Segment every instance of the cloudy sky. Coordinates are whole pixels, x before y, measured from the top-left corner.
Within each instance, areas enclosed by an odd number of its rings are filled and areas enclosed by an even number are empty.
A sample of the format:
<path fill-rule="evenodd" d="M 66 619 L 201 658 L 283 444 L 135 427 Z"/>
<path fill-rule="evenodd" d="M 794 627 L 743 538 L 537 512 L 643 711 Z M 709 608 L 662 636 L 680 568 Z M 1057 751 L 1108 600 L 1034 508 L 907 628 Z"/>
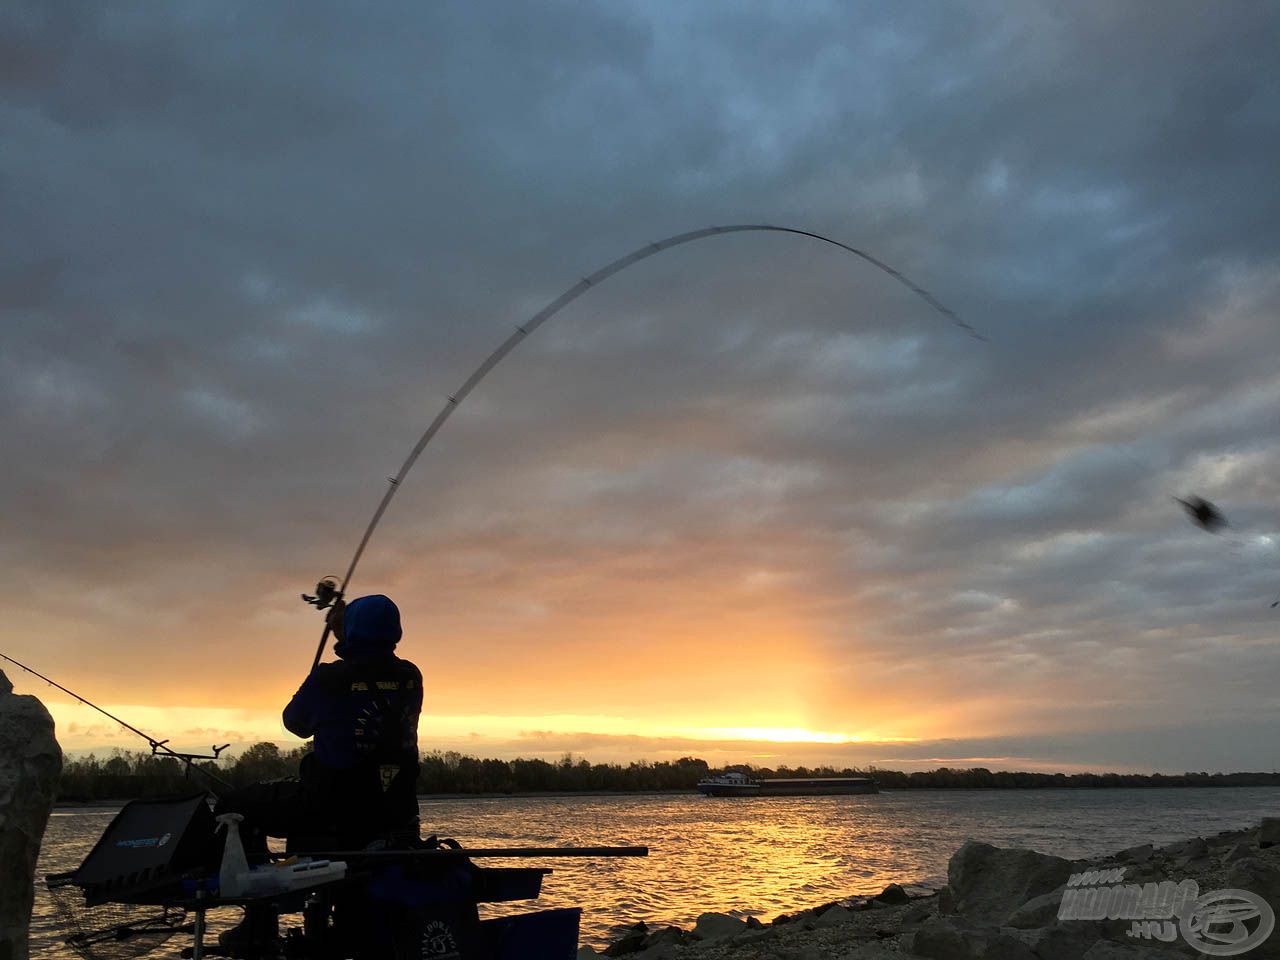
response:
<path fill-rule="evenodd" d="M 386 482 L 443 400 L 516 324 L 598 266 L 652 240 L 717 223 L 776 223 L 820 232 L 874 253 L 920 282 L 988 338 L 977 342 L 883 274 L 823 243 L 771 233 L 714 237 L 648 259 L 581 298 L 512 354 L 463 405 L 402 487 L 351 587 L 400 602 L 409 655 L 429 677 L 421 744 L 492 755 L 670 758 L 1043 769 L 1272 770 L 1280 730 L 1280 432 L 1280 13 L 1272 3 L 788 3 L 4 4 L 0 14 L 0 557 L 6 587 L 0 649 L 176 744 L 288 739 L 277 713 L 308 669 L 321 621 L 297 594 L 344 568 Z M 142 745 L 10 667 L 17 689 L 47 696 L 67 748 Z M 1219 538 L 1193 529 L 1171 498 L 1193 492 L 1218 502 L 1234 526 Z"/>

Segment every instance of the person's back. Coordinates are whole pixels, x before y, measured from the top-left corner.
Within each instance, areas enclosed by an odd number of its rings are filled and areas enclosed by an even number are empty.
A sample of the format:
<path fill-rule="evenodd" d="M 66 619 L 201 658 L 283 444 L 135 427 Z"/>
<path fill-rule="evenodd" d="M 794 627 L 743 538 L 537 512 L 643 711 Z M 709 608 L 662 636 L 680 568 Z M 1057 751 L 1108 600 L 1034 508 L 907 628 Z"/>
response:
<path fill-rule="evenodd" d="M 314 737 L 314 749 L 301 766 L 304 804 L 314 824 L 335 827 L 340 835 L 355 841 L 416 825 L 417 727 L 423 697 L 421 673 L 413 663 L 396 657 L 393 651 L 401 637 L 399 611 L 389 598 L 375 594 L 351 602 L 333 618 L 339 640 L 334 649 L 340 661 L 317 666 L 282 713 L 285 726 L 298 736 Z"/>

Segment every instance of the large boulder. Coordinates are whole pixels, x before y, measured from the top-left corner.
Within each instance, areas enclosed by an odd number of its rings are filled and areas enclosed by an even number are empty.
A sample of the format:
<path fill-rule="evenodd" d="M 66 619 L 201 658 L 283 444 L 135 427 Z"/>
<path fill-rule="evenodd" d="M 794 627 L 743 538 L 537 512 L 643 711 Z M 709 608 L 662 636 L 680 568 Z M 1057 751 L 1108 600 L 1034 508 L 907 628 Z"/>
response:
<path fill-rule="evenodd" d="M 1202 837 L 1193 837 L 1185 840 L 1179 841 L 1162 848 L 1162 852 L 1168 857 L 1178 860 L 1188 861 L 1198 859 L 1207 855 L 1209 851 L 1207 842 Z"/>
<path fill-rule="evenodd" d="M 1062 903 L 1064 887 L 1051 892 L 1030 899 L 1015 910 L 1008 919 L 1007 926 L 1018 929 L 1033 929 L 1046 926 L 1056 921 Z"/>
<path fill-rule="evenodd" d="M 1265 849 L 1280 843 L 1280 818 L 1269 818 L 1262 818 L 1258 834 L 1258 847 Z"/>
<path fill-rule="evenodd" d="M 880 900 L 881 902 L 893 905 L 900 905 L 909 902 L 910 898 L 903 887 L 896 883 L 890 883 L 875 899 Z"/>
<path fill-rule="evenodd" d="M 1231 846 L 1223 858 L 1223 863 L 1233 863 L 1240 860 L 1248 859 L 1254 857 L 1254 851 L 1246 844 L 1238 843 Z"/>
<path fill-rule="evenodd" d="M 920 928 L 903 940 L 904 949 L 912 956 L 927 958 L 931 960 L 1040 960 L 1036 953 L 1023 941 L 1009 932 L 989 927 L 975 928 L 959 928 L 947 918 L 935 917 L 927 920 Z"/>
<path fill-rule="evenodd" d="M 1073 865 L 1067 860 L 1026 849 L 1004 849 L 970 839 L 953 855 L 948 866 L 948 885 L 952 893 L 955 911 L 971 923 L 1001 926 L 1020 908 L 1030 900 L 1053 891 L 1068 881 Z"/>
<path fill-rule="evenodd" d="M 912 955 L 933 960 L 973 960 L 977 955 L 971 940 L 965 936 L 963 931 L 946 918 L 936 917 L 928 920 L 903 943 Z"/>
<path fill-rule="evenodd" d="M 1145 863 L 1150 860 L 1154 853 L 1154 849 L 1151 843 L 1140 844 L 1121 851 L 1116 855 L 1116 859 L 1122 862 L 1135 863 Z"/>
<path fill-rule="evenodd" d="M 693 932 L 695 937 L 701 940 L 717 940 L 736 935 L 746 930 L 746 921 L 721 913 L 708 912 L 701 914 L 698 918 Z"/>
<path fill-rule="evenodd" d="M 34 874 L 40 845 L 51 810 L 62 763 L 62 754 L 54 735 L 54 723 L 46 708 L 36 697 L 15 695 L 7 676 L 0 670 L 0 958 L 7 960 L 28 960 L 28 931 L 34 899 Z"/>
<path fill-rule="evenodd" d="M 1105 937 L 1105 929 L 1102 923 L 1094 921 L 1079 921 L 1073 920 L 1053 923 L 1043 928 L 1027 931 L 1028 942 L 1036 955 L 1044 960 L 1081 960 L 1091 947 Z"/>
<path fill-rule="evenodd" d="M 646 948 L 647 936 L 647 925 L 642 921 L 633 926 L 619 939 L 608 946 L 603 953 L 608 957 L 618 957 L 637 953 Z"/>
<path fill-rule="evenodd" d="M 1225 879 L 1228 887 L 1252 892 L 1266 899 L 1275 911 L 1280 912 L 1280 869 L 1271 862 L 1255 857 L 1245 857 L 1233 861 L 1228 868 Z"/>

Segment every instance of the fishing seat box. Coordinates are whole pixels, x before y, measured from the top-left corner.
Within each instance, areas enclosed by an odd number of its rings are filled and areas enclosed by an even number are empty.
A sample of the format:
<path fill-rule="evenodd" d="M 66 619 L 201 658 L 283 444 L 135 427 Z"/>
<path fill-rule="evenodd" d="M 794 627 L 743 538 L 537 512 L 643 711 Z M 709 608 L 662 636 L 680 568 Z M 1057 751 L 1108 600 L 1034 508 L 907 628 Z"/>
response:
<path fill-rule="evenodd" d="M 88 907 L 111 900 L 138 903 L 157 902 L 179 885 L 184 876 L 194 871 L 206 872 L 217 867 L 220 851 L 215 834 L 215 821 L 204 792 L 180 798 L 130 801 L 124 805 L 71 878 L 73 883 L 82 888 Z"/>

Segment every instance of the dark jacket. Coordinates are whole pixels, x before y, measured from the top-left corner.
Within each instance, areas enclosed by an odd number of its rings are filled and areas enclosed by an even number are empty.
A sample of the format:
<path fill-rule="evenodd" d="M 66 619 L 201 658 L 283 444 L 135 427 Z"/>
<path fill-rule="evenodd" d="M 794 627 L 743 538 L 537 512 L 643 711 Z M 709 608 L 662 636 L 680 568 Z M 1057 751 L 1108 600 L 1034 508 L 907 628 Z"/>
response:
<path fill-rule="evenodd" d="M 320 664 L 306 679 L 282 714 L 285 727 L 298 736 L 314 738 L 314 752 L 303 764 L 302 781 L 343 807 L 378 807 L 416 813 L 415 788 L 418 764 L 417 727 L 423 697 L 421 673 L 413 663 L 396 657 L 393 652 L 401 636 L 399 612 L 392 600 L 379 595 L 363 597 L 348 604 L 343 615 L 344 637 L 335 647 L 339 662 Z"/>

